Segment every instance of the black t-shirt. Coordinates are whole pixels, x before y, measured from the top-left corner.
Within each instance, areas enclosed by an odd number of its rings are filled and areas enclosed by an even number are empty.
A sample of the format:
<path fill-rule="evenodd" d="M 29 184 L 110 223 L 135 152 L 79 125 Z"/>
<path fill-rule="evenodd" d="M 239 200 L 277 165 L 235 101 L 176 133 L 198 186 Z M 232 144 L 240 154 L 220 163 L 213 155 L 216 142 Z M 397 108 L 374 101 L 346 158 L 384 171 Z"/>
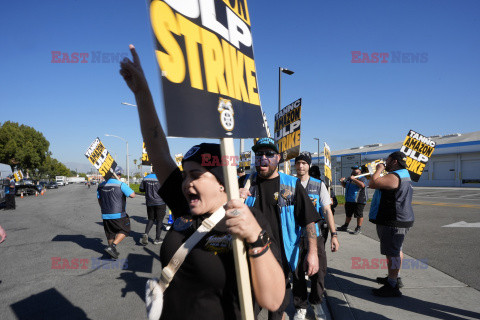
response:
<path fill-rule="evenodd" d="M 270 223 L 272 231 L 271 237 L 277 248 L 283 248 L 283 241 L 281 229 L 281 224 L 280 213 L 278 205 L 278 196 L 280 189 L 280 176 L 272 179 L 263 179 L 257 176 L 256 182 L 258 187 L 258 196 L 255 202 L 254 208 L 258 209 Z M 299 179 L 297 179 L 295 190 L 295 199 L 294 214 L 296 222 L 299 226 L 304 227 L 312 222 L 317 222 L 320 218 L 316 210 L 308 196 Z M 289 270 L 288 261 L 283 250 L 279 250 L 282 258 L 282 264 L 285 274 L 288 274 Z"/>
<path fill-rule="evenodd" d="M 205 319 L 241 319 L 233 253 L 231 246 L 231 236 L 227 231 L 224 218 L 194 247 L 188 255 L 165 292 L 163 310 L 161 319 L 175 320 L 194 319 L 198 320 Z M 208 216 L 190 216 L 189 208 L 180 188 L 182 180 L 180 171 L 176 169 L 168 178 L 159 190 L 159 194 L 172 211 L 173 215 L 176 219 L 174 224 L 167 234 L 163 242 L 160 255 L 162 267 L 166 266 L 182 243 L 186 241 Z M 255 209 L 251 209 L 261 227 L 271 234 L 271 230 L 261 214 Z"/>

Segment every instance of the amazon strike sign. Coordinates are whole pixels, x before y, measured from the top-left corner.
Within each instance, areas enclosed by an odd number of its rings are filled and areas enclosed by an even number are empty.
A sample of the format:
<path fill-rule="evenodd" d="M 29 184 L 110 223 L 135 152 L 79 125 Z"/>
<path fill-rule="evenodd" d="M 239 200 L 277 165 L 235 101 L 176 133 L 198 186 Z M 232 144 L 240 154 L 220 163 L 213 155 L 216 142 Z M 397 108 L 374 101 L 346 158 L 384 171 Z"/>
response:
<path fill-rule="evenodd" d="M 141 164 L 146 166 L 151 165 L 152 165 L 150 160 L 149 159 L 145 144 L 143 141 L 142 152 Z"/>
<path fill-rule="evenodd" d="M 113 158 L 98 137 L 92 142 L 92 143 L 86 151 L 85 155 L 93 166 L 97 169 L 106 181 L 111 178 L 115 169 L 117 165 Z"/>
<path fill-rule="evenodd" d="M 324 168 L 325 184 L 327 188 L 330 187 L 332 179 L 332 174 L 331 167 L 332 169 L 331 159 L 331 155 L 330 148 L 325 142 L 324 145 Z"/>
<path fill-rule="evenodd" d="M 432 155 L 434 151 L 436 144 L 434 141 L 412 130 L 410 130 L 400 150 L 402 152 L 406 155 L 406 159 L 407 169 L 409 171 L 412 181 L 417 182 L 420 178 L 427 163 L 429 159 Z"/>
<path fill-rule="evenodd" d="M 245 170 L 250 170 L 251 164 L 251 151 L 247 151 L 240 154 L 240 156 L 239 167 L 244 169 Z"/>
<path fill-rule="evenodd" d="M 275 125 L 274 129 L 275 135 L 275 141 L 277 145 L 283 161 L 292 159 L 298 156 L 300 152 L 300 136 L 301 114 L 301 98 L 287 106 L 275 115 Z"/>
<path fill-rule="evenodd" d="M 162 76 L 162 84 L 169 136 L 217 138 L 242 138 L 265 137 L 266 131 L 263 122 L 252 42 L 251 23 L 246 0 L 158 0 L 150 2 L 150 18 L 155 40 L 155 53 Z"/>

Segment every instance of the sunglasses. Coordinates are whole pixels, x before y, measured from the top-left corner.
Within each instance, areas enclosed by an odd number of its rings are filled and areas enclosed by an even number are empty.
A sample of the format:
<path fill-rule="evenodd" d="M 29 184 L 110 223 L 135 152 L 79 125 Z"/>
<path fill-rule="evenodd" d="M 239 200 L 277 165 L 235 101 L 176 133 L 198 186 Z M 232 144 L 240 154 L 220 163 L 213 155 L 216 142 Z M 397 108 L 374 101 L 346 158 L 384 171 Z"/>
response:
<path fill-rule="evenodd" d="M 259 157 L 263 157 L 264 155 L 268 158 L 272 158 L 276 155 L 278 154 L 274 151 L 257 151 L 259 152 L 255 152 L 255 156 Z"/>

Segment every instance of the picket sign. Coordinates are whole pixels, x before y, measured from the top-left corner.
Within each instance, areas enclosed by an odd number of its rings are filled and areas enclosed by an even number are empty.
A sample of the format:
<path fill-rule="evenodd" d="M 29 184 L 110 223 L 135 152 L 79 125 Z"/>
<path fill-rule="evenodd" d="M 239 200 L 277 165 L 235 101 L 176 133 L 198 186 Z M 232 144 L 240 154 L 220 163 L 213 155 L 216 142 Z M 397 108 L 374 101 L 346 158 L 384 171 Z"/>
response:
<path fill-rule="evenodd" d="M 237 237 L 233 237 L 232 244 L 237 282 L 242 318 L 242 320 L 253 320 L 254 317 L 250 281 L 248 265 L 247 260 L 246 249 L 242 240 L 238 239 Z M 223 172 L 225 180 L 225 186 L 228 200 L 239 198 L 239 190 L 236 169 L 233 165 L 228 165 L 223 167 Z M 221 138 L 221 150 L 222 156 L 234 156 L 235 152 L 233 138 Z"/>

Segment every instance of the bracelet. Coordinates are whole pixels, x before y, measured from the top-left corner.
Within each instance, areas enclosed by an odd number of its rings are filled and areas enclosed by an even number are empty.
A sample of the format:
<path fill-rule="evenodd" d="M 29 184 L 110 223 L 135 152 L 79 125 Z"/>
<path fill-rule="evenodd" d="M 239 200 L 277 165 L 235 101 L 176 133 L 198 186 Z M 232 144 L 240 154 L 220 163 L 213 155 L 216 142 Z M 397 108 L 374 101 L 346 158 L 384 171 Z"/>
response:
<path fill-rule="evenodd" d="M 253 248 L 249 250 L 249 256 L 252 258 L 256 258 L 261 256 L 266 253 L 269 249 L 271 241 L 264 246 L 265 247 L 259 248 Z"/>

